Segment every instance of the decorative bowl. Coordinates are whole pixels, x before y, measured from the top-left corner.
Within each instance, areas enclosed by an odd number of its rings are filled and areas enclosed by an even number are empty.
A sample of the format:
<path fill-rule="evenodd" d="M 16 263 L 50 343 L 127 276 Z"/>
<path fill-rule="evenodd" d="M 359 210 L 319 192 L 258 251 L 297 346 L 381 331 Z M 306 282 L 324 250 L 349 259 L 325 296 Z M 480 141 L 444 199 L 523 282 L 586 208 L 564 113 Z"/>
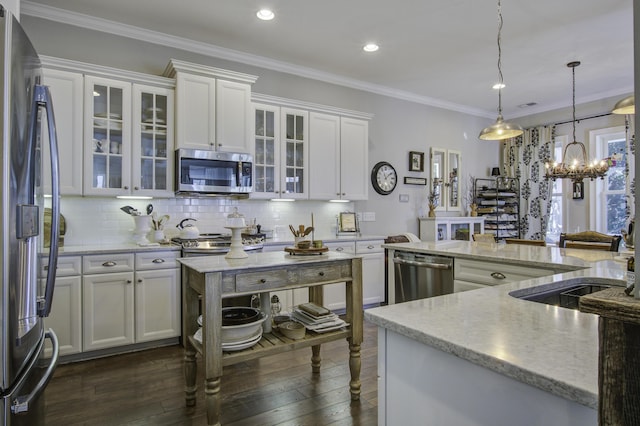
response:
<path fill-rule="evenodd" d="M 296 340 L 304 338 L 306 331 L 305 327 L 303 324 L 293 321 L 286 321 L 286 322 L 279 324 L 278 328 L 283 335 L 291 339 Z"/>
<path fill-rule="evenodd" d="M 228 326 L 246 324 L 253 322 L 260 319 L 261 313 L 259 309 L 248 307 L 226 307 L 222 309 L 222 326 Z"/>
<path fill-rule="evenodd" d="M 267 316 L 261 313 L 260 318 L 256 321 L 245 324 L 225 326 L 222 326 L 222 343 L 225 344 L 243 341 L 255 336 L 259 333 L 263 323 Z"/>
<path fill-rule="evenodd" d="M 296 243 L 296 247 L 299 249 L 309 249 L 311 246 L 311 241 L 307 240 L 303 240 Z"/>

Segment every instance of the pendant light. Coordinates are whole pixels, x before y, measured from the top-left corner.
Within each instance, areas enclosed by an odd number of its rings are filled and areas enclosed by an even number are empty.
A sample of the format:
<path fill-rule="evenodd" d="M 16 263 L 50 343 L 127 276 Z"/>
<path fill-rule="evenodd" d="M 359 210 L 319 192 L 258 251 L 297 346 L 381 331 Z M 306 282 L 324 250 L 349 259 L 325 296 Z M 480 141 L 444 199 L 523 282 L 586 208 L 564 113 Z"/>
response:
<path fill-rule="evenodd" d="M 573 113 L 573 141 L 566 145 L 564 149 L 561 163 L 545 163 L 545 175 L 546 179 L 555 180 L 559 178 L 565 178 L 569 179 L 573 182 L 581 182 L 586 178 L 593 180 L 596 178 L 604 179 L 609 167 L 608 162 L 604 160 L 587 163 L 586 149 L 583 143 L 576 141 L 576 119 L 575 96 L 575 68 L 580 65 L 580 61 L 574 61 L 567 64 L 568 67 L 572 69 L 573 87 L 573 95 L 572 99 Z M 574 156 L 568 156 L 570 149 L 574 151 Z"/>
<path fill-rule="evenodd" d="M 503 76 L 501 68 L 501 32 L 503 24 L 503 21 L 501 9 L 501 0 L 498 0 L 498 34 L 497 38 L 498 54 L 498 73 L 499 81 L 497 86 L 498 88 L 498 116 L 496 122 L 492 125 L 482 130 L 479 136 L 479 139 L 484 140 L 501 140 L 515 137 L 524 133 L 522 127 L 514 123 L 505 122 L 502 115 L 501 96 L 501 91 L 504 86 L 503 81 Z"/>
<path fill-rule="evenodd" d="M 635 99 L 634 95 L 631 95 L 622 99 L 616 103 L 612 111 L 613 114 L 635 114 Z"/>

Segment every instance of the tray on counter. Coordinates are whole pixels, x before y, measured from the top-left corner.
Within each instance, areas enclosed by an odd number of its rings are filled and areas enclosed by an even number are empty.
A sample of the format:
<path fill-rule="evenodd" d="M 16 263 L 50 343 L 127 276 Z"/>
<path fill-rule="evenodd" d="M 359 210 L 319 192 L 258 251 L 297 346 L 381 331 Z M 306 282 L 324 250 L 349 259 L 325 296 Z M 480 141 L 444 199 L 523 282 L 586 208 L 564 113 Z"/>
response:
<path fill-rule="evenodd" d="M 304 249 L 293 247 L 285 247 L 283 250 L 291 255 L 320 255 L 329 251 L 328 247 L 324 246 L 320 248 L 316 248 L 310 247 L 311 248 Z"/>

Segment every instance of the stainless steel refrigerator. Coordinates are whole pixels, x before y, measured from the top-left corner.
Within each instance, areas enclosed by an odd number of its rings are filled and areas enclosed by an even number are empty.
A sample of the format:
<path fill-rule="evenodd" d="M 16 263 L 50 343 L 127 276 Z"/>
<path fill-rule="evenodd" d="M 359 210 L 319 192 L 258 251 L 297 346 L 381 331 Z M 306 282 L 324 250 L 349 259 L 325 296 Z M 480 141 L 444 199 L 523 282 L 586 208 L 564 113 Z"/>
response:
<path fill-rule="evenodd" d="M 18 22 L 9 11 L 0 5 L 0 65 L 1 79 L 0 130 L 1 134 L 0 187 L 1 248 L 0 343 L 0 390 L 3 400 L 1 417 L 4 425 L 33 425 L 44 424 L 44 389 L 52 376 L 58 360 L 58 344 L 54 331 L 44 329 L 43 318 L 47 316 L 51 308 L 57 262 L 59 228 L 58 157 L 53 111 L 47 87 L 41 85 L 40 61 L 32 45 Z M 51 205 L 52 218 L 50 247 L 46 249 L 43 239 L 45 202 L 43 166 L 44 159 L 51 162 L 51 199 L 46 202 Z M 52 341 L 52 356 L 44 358 L 44 346 L 46 338 Z M 41 137 L 46 118 L 48 136 Z M 41 146 L 41 141 L 47 141 L 48 148 Z"/>

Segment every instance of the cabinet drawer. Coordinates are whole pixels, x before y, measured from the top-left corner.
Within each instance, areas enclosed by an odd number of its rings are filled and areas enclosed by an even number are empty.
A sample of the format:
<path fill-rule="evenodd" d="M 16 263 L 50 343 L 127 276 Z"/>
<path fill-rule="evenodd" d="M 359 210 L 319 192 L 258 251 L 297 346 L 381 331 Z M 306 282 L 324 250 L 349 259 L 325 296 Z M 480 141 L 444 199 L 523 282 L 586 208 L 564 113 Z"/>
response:
<path fill-rule="evenodd" d="M 269 271 L 240 273 L 236 277 L 236 291 L 240 292 L 253 291 L 258 292 L 267 290 L 286 286 L 290 282 L 295 282 L 294 278 L 288 280 L 289 273 L 285 270 L 273 270 Z"/>
<path fill-rule="evenodd" d="M 180 257 L 180 251 L 155 251 L 153 252 L 135 253 L 135 266 L 136 270 L 151 270 L 160 269 L 179 268 L 180 264 L 175 260 Z"/>
<path fill-rule="evenodd" d="M 487 285 L 496 285 L 520 281 L 532 278 L 540 277 L 548 275 L 552 275 L 554 271 L 550 269 L 528 267 L 482 261 L 477 261 L 462 259 L 454 259 L 454 275 L 455 279 L 469 282 Z"/>
<path fill-rule="evenodd" d="M 83 256 L 83 268 L 84 274 L 97 274 L 117 272 L 126 272 L 133 271 L 134 267 L 134 253 L 116 253 L 114 254 L 89 255 Z"/>
<path fill-rule="evenodd" d="M 368 241 L 360 241 L 356 242 L 356 254 L 362 254 L 373 253 L 384 252 L 382 245 L 384 242 L 384 240 L 372 240 Z"/>
<path fill-rule="evenodd" d="M 355 242 L 330 242 L 332 243 L 327 243 L 324 245 L 328 247 L 330 251 L 333 251 L 345 253 L 355 253 Z"/>
<path fill-rule="evenodd" d="M 81 256 L 59 256 L 57 262 L 56 277 L 68 276 L 81 275 L 81 270 L 82 260 Z M 45 277 L 48 269 L 48 257 L 40 258 L 41 277 Z"/>

